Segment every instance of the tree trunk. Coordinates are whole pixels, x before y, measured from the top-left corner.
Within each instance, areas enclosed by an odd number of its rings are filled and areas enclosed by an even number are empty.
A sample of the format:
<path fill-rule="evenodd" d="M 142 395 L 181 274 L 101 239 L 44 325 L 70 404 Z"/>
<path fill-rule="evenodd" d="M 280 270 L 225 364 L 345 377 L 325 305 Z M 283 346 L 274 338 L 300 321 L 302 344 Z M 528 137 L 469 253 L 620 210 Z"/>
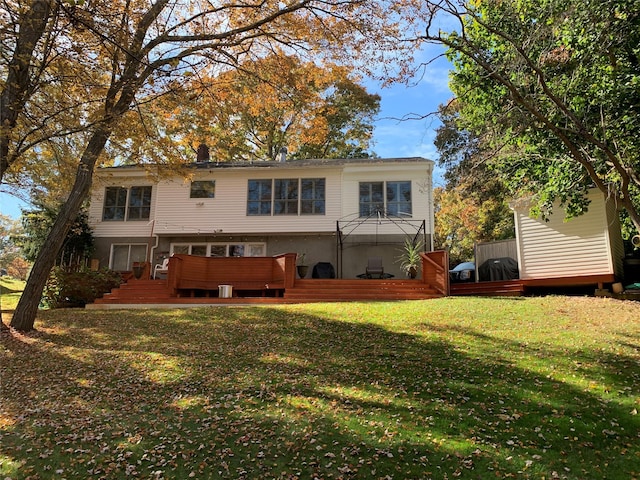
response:
<path fill-rule="evenodd" d="M 8 66 L 7 78 L 0 99 L 1 108 L 0 113 L 0 182 L 11 164 L 9 157 L 9 148 L 11 132 L 16 125 L 18 116 L 22 110 L 32 84 L 29 72 L 34 56 L 34 50 L 43 35 L 51 13 L 51 3 L 47 0 L 34 0 L 28 10 L 20 17 L 20 29 L 11 61 Z"/>
<path fill-rule="evenodd" d="M 84 152 L 77 171 L 76 179 L 69 196 L 63 206 L 36 259 L 9 326 L 21 331 L 29 331 L 33 329 L 38 310 L 39 303 L 50 272 L 66 237 L 69 228 L 77 216 L 84 201 L 90 189 L 95 165 L 98 157 L 102 151 L 111 133 L 111 124 L 103 124 L 93 134 Z"/>

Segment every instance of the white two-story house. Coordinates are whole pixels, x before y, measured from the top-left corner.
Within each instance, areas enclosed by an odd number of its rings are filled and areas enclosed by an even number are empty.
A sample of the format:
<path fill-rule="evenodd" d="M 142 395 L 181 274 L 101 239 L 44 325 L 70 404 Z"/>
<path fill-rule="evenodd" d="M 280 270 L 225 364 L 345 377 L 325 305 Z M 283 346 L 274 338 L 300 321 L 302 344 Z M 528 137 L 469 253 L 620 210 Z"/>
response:
<path fill-rule="evenodd" d="M 388 159 L 363 159 L 317 160 L 239 163 L 196 162 L 189 166 L 187 176 L 161 174 L 149 175 L 147 169 L 137 166 L 120 166 L 100 169 L 96 174 L 91 196 L 89 219 L 96 241 L 96 256 L 100 266 L 120 271 L 131 270 L 133 263 L 145 261 L 153 265 L 175 253 L 208 256 L 270 256 L 288 252 L 304 253 L 306 263 L 312 267 L 319 262 L 332 263 L 339 278 L 352 278 L 364 272 L 369 257 L 383 258 L 385 272 L 397 276 L 402 275 L 396 259 L 404 239 L 410 237 L 422 240 L 430 251 L 432 243 L 433 221 L 432 174 L 434 162 L 423 158 L 392 158 Z"/>

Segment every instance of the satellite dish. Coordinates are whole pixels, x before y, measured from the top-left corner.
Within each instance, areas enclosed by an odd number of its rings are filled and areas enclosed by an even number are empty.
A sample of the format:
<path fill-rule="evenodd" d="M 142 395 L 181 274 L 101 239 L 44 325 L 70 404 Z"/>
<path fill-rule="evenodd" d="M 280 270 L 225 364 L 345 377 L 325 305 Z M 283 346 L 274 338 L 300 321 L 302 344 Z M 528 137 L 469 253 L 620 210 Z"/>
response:
<path fill-rule="evenodd" d="M 634 235 L 636 236 L 632 237 L 631 242 L 634 247 L 640 248 L 640 235 Z"/>

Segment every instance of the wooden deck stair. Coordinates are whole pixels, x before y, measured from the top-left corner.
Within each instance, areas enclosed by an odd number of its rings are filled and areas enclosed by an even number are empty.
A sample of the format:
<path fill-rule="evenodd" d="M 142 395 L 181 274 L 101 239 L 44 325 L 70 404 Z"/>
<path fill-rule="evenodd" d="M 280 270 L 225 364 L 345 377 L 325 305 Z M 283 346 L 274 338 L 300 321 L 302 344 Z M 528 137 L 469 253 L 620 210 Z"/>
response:
<path fill-rule="evenodd" d="M 451 283 L 450 288 L 450 295 L 461 296 L 518 296 L 522 295 L 525 289 L 522 281 L 518 280 L 511 280 L 509 281 L 492 281 L 480 282 L 458 283 Z"/>
<path fill-rule="evenodd" d="M 401 280 L 391 279 L 387 280 L 373 279 L 297 279 L 294 288 L 287 289 L 284 296 L 285 300 L 300 302 L 327 301 L 386 300 L 414 300 L 443 297 L 437 291 L 430 286 L 416 280 Z"/>
<path fill-rule="evenodd" d="M 360 279 L 348 280 L 326 279 L 296 279 L 294 287 L 286 290 L 284 297 L 256 296 L 225 298 L 214 296 L 176 297 L 168 286 L 166 280 L 132 280 L 111 291 L 95 301 L 93 309 L 108 305 L 154 304 L 227 304 L 250 303 L 261 304 L 342 301 L 409 300 L 437 298 L 442 296 L 436 290 L 421 282 L 414 280 L 393 280 Z"/>
<path fill-rule="evenodd" d="M 109 293 L 105 294 L 102 298 L 96 299 L 95 304 L 117 304 L 121 303 L 125 304 L 142 303 L 166 303 L 170 300 L 173 300 L 171 292 L 167 286 L 166 280 L 134 280 L 122 284 L 119 288 L 115 288 Z"/>

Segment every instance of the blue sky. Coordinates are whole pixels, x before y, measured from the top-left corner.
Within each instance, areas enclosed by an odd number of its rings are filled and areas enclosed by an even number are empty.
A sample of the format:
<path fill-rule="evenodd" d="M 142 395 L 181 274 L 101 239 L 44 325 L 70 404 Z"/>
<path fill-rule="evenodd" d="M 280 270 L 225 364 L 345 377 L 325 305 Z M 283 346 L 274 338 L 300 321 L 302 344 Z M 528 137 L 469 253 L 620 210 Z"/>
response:
<path fill-rule="evenodd" d="M 364 84 L 370 92 L 381 95 L 381 111 L 378 119 L 375 123 L 374 142 L 372 149 L 377 155 L 384 158 L 395 157 L 424 157 L 435 161 L 438 157 L 433 142 L 438 121 L 431 116 L 418 120 L 399 120 L 408 116 L 415 117 L 427 115 L 437 110 L 438 105 L 448 101 L 452 95 L 448 88 L 448 75 L 449 65 L 446 60 L 440 59 L 428 66 L 423 76 L 414 85 L 408 86 L 399 84 L 384 88 L 375 82 L 369 80 Z M 0 212 L 18 219 L 22 208 L 30 207 L 12 196 L 0 192 Z M 434 177 L 434 187 L 441 182 L 438 169 Z"/>
<path fill-rule="evenodd" d="M 420 80 L 409 86 L 399 84 L 386 88 L 381 88 L 374 83 L 364 83 L 369 91 L 376 92 L 381 95 L 381 110 L 379 118 L 375 124 L 374 143 L 372 150 L 381 157 L 405 157 L 420 156 L 433 160 L 437 160 L 437 152 L 433 143 L 435 136 L 435 130 L 440 124 L 436 118 L 431 114 L 437 111 L 439 105 L 447 102 L 452 98 L 452 94 L 448 87 L 448 77 L 450 65 L 443 57 L 429 65 Z"/>

